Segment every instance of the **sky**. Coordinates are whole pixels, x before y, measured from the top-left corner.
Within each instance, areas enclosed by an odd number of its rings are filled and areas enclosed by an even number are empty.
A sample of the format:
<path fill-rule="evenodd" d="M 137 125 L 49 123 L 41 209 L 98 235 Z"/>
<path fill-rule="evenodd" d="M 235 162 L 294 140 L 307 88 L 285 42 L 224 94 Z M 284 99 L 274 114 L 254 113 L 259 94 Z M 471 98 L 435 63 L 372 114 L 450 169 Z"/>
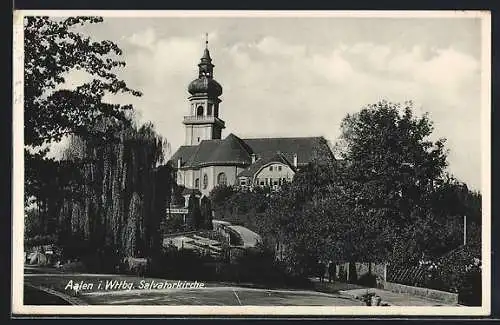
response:
<path fill-rule="evenodd" d="M 208 33 L 210 54 L 215 65 L 214 76 L 223 88 L 220 116 L 226 123 L 222 136 L 233 133 L 242 138 L 255 137 L 323 136 L 334 144 L 340 134 L 340 123 L 347 113 L 355 113 L 365 106 L 383 99 L 393 102 L 414 101 L 417 115 L 427 112 L 435 127 L 433 138 L 447 138 L 449 171 L 475 189 L 481 189 L 481 22 L 479 18 L 359 18 L 346 16 L 314 18 L 297 17 L 155 18 L 127 18 L 105 17 L 103 23 L 87 27 L 84 31 L 94 38 L 113 40 L 123 51 L 123 59 L 128 65 L 118 73 L 130 86 L 143 92 L 142 98 L 112 98 L 113 101 L 134 104 L 140 122 L 152 121 L 158 132 L 170 143 L 173 153 L 184 141 L 183 116 L 188 114 L 187 86 L 197 75 L 197 65 L 204 49 L 205 33 Z M 68 81 L 75 84 L 85 79 L 84 75 L 72 74 Z"/>

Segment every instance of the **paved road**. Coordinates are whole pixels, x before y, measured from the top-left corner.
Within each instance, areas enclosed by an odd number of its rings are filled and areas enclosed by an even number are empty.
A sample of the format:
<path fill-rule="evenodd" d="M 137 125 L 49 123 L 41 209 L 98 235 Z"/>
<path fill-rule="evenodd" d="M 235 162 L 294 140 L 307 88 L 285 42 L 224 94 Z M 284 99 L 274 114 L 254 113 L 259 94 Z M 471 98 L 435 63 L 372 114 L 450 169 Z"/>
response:
<path fill-rule="evenodd" d="M 46 292 L 31 286 L 25 285 L 24 288 L 24 305 L 70 305 L 70 303 L 63 299 L 55 295 Z"/>
<path fill-rule="evenodd" d="M 179 281 L 104 274 L 84 274 L 42 273 L 25 270 L 24 283 L 36 287 L 47 288 L 61 293 L 70 297 L 76 297 L 80 303 L 92 305 L 215 305 L 232 306 L 247 305 L 270 306 L 295 306 L 299 305 L 318 306 L 362 306 L 361 302 L 352 298 L 336 294 L 329 294 L 306 290 L 264 289 L 226 285 L 219 283 L 204 283 L 204 288 L 172 288 L 174 283 L 187 285 L 184 281 Z M 25 294 L 25 304 L 39 304 L 40 299 L 46 302 L 46 295 L 30 288 Z M 72 288 L 77 283 L 81 289 L 77 295 Z M 153 288 L 146 288 L 146 284 L 156 286 Z M 108 289 L 104 288 L 108 283 Z"/>

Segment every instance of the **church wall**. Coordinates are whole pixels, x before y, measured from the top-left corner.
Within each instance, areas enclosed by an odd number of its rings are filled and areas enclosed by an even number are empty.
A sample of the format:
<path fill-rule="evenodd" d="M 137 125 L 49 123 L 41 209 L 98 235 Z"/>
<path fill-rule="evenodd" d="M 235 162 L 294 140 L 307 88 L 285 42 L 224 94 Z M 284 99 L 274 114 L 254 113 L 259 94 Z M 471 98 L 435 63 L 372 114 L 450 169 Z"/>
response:
<path fill-rule="evenodd" d="M 212 167 L 205 167 L 200 169 L 200 190 L 202 194 L 203 195 L 208 196 L 211 190 L 214 186 L 214 182 L 213 169 Z M 208 182 L 206 188 L 204 188 L 204 175 L 207 175 Z"/>
<path fill-rule="evenodd" d="M 176 175 L 176 183 L 179 185 L 185 185 L 184 178 L 185 180 L 185 171 L 183 170 L 177 170 Z"/>
<path fill-rule="evenodd" d="M 194 176 L 193 178 L 194 171 L 192 170 L 187 170 L 185 173 L 185 183 L 186 187 L 191 188 L 195 187 L 194 186 Z"/>
<path fill-rule="evenodd" d="M 201 174 L 200 170 L 193 170 L 193 177 L 192 188 L 200 189 L 201 185 Z M 200 180 L 199 181 L 198 187 L 194 186 L 196 185 L 195 182 L 196 179 Z"/>
<path fill-rule="evenodd" d="M 200 170 L 200 190 L 202 194 L 208 196 L 210 192 L 214 187 L 218 185 L 217 182 L 219 173 L 225 173 L 226 177 L 226 185 L 235 185 L 237 178 L 237 174 L 241 172 L 244 168 L 233 166 L 208 166 L 210 167 L 205 167 Z M 203 188 L 203 175 L 207 173 L 208 181 L 208 185 L 206 189 Z"/>

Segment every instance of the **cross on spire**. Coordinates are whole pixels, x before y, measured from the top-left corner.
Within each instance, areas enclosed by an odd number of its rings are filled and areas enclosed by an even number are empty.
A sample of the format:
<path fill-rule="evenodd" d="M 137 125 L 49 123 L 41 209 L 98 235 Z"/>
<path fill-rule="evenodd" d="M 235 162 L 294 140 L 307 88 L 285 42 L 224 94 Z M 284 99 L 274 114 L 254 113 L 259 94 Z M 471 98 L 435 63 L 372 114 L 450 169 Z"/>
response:
<path fill-rule="evenodd" d="M 205 33 L 206 38 L 205 42 L 206 46 L 207 49 L 208 47 L 208 33 Z"/>

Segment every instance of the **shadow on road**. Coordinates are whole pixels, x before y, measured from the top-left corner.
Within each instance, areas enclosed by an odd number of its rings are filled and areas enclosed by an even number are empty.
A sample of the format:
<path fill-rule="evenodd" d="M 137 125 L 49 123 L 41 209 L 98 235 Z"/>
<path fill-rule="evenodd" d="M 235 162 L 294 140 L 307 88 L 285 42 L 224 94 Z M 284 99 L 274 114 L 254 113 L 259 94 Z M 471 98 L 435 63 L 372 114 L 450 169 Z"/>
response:
<path fill-rule="evenodd" d="M 70 303 L 61 298 L 30 286 L 24 286 L 24 305 L 70 305 Z"/>

